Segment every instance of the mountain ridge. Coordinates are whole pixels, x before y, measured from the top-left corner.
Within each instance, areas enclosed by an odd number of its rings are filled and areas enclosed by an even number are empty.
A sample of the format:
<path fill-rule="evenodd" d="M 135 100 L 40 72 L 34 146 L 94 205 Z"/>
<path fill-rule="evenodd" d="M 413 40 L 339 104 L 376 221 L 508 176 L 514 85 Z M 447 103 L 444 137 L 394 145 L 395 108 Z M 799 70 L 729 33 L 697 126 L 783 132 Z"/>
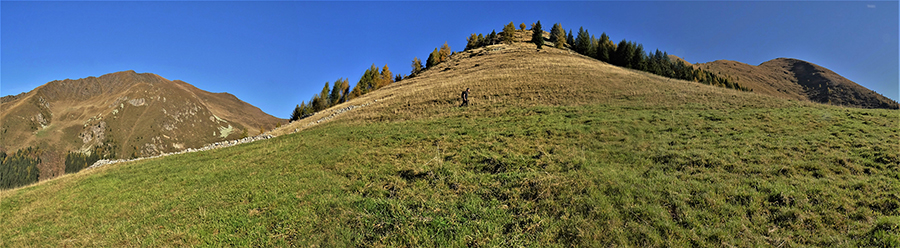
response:
<path fill-rule="evenodd" d="M 196 148 L 213 142 L 259 134 L 260 130 L 273 128 L 284 120 L 272 116 L 228 93 L 213 93 L 200 89 L 181 80 L 170 80 L 152 73 L 138 73 L 132 70 L 128 70 L 77 79 L 54 80 L 21 94 L 3 97 L 0 130 L 4 137 L 0 142 L 0 149 L 13 151 L 26 147 L 42 147 L 46 152 L 39 167 L 42 180 L 61 175 L 66 153 L 72 152 L 88 154 L 96 147 L 109 147 L 106 152 L 114 158 L 125 158 L 157 155 L 166 152 L 172 152 L 187 148 Z"/>
<path fill-rule="evenodd" d="M 866 108 L 900 109 L 900 105 L 895 101 L 843 77 L 829 69 L 810 62 L 792 58 L 776 58 L 755 66 L 736 61 L 726 60 L 718 60 L 705 63 L 695 64 L 695 66 L 719 73 L 731 76 L 739 83 L 747 86 L 756 92 L 786 99 L 799 100 L 805 100 L 833 105 Z"/>

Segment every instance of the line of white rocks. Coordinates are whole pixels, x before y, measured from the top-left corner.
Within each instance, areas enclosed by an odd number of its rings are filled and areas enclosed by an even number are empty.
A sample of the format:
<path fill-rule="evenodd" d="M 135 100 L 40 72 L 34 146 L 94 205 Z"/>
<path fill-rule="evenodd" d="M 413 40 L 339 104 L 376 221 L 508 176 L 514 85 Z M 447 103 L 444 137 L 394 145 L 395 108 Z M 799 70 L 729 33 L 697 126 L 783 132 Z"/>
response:
<path fill-rule="evenodd" d="M 311 122 L 307 123 L 304 127 L 308 127 L 314 125 L 330 120 L 339 115 L 350 111 L 357 108 L 365 107 L 378 101 L 377 99 L 367 103 L 360 105 L 352 105 L 342 108 L 334 110 L 329 116 L 323 117 L 313 122 Z M 294 132 L 298 132 L 300 130 L 295 128 Z"/>
<path fill-rule="evenodd" d="M 238 140 L 224 141 L 212 143 L 200 148 L 189 148 L 181 151 L 169 153 L 162 153 L 162 154 L 149 157 L 145 157 L 130 159 L 121 159 L 109 160 L 107 159 L 99 160 L 87 168 L 86 170 L 100 167 L 106 165 L 124 162 L 136 161 L 145 159 L 149 159 L 167 156 L 171 155 L 195 152 L 221 148 L 268 139 L 272 138 L 274 136 L 267 134 L 263 134 L 255 136 L 243 138 Z M 331 119 L 339 115 L 357 108 L 365 107 L 378 101 L 377 99 L 361 105 L 352 105 L 342 108 L 333 111 L 331 115 L 319 119 L 314 122 L 307 123 L 306 127 L 320 123 Z M 293 131 L 297 132 L 298 128 Z"/>
<path fill-rule="evenodd" d="M 180 154 L 203 151 L 233 146 L 235 145 L 253 142 L 272 138 L 274 136 L 267 134 L 262 134 L 257 136 L 242 138 L 242 139 L 226 141 L 217 142 L 209 144 L 200 148 L 189 148 L 181 151 L 169 153 L 162 153 L 162 154 L 149 157 L 145 157 L 130 159 L 121 159 L 109 160 L 107 159 L 99 160 L 87 168 L 85 169 L 91 169 L 99 167 L 106 165 L 124 162 L 136 161 L 145 159 L 149 159 L 167 156 L 171 155 Z"/>

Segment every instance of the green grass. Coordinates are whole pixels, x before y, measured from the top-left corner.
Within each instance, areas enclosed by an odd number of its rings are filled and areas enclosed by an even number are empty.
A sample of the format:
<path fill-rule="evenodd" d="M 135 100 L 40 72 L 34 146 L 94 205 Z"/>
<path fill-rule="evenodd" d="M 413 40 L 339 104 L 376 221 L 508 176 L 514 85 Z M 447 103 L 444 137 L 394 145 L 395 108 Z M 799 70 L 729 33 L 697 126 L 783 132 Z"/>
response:
<path fill-rule="evenodd" d="M 711 109 L 702 104 L 663 107 L 619 105 L 508 107 L 494 105 L 452 109 L 442 118 L 385 122 L 337 121 L 275 139 L 216 150 L 115 165 L 0 194 L 0 246 L 314 246 L 471 246 L 536 247 L 575 246 L 702 247 L 897 246 L 900 241 L 900 135 L 897 111 L 850 109 L 817 105 L 768 108 Z"/>

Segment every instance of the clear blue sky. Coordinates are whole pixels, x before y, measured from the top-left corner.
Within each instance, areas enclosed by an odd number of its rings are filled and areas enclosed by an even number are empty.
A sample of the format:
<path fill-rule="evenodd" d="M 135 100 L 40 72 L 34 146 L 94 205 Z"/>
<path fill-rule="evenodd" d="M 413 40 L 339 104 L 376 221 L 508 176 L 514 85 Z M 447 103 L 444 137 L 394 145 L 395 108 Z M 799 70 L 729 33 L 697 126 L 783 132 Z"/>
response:
<path fill-rule="evenodd" d="M 413 56 L 424 60 L 433 49 L 447 42 L 454 51 L 462 50 L 470 33 L 489 33 L 510 22 L 529 24 L 538 20 L 548 29 L 554 22 L 573 30 L 583 27 L 595 35 L 605 32 L 615 41 L 626 39 L 642 43 L 647 50 L 659 49 L 680 56 L 693 63 L 725 59 L 756 65 L 778 57 L 798 58 L 826 67 L 851 80 L 895 100 L 900 100 L 898 86 L 898 2 L 515 2 L 58 2 L 17 2 L 1 1 L 0 6 L 0 95 L 19 94 L 53 80 L 81 78 L 126 70 L 154 73 L 171 80 L 180 79 L 210 92 L 228 92 L 272 115 L 288 118 L 293 107 L 320 91 L 326 81 L 348 78 L 353 85 L 370 65 L 387 66 L 395 73 L 408 74 Z"/>

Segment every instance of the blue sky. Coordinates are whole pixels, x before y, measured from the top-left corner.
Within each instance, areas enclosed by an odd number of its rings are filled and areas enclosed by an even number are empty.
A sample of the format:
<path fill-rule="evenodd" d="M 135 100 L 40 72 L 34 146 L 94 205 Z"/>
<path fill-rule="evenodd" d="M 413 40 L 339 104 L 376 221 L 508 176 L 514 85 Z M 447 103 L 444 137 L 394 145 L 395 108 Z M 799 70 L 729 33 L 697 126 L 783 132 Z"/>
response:
<path fill-rule="evenodd" d="M 547 30 L 554 22 L 575 31 L 581 26 L 597 36 L 604 31 L 615 41 L 626 39 L 642 43 L 647 50 L 659 49 L 680 56 L 693 63 L 727 59 L 755 65 L 779 57 L 802 59 L 828 68 L 847 78 L 890 98 L 898 101 L 898 55 L 898 2 L 780 2 L 414 2 L 19 2 L 1 1 L 0 6 L 0 95 L 19 94 L 53 80 L 75 79 L 127 70 L 154 73 L 171 80 L 182 80 L 210 92 L 228 92 L 272 115 L 286 119 L 296 104 L 308 100 L 328 82 L 347 77 L 353 85 L 370 65 L 387 66 L 395 73 L 408 74 L 413 56 L 424 60 L 433 49 L 447 42 L 454 51 L 462 50 L 469 33 L 491 33 L 510 22 L 531 24 L 539 19 Z"/>

